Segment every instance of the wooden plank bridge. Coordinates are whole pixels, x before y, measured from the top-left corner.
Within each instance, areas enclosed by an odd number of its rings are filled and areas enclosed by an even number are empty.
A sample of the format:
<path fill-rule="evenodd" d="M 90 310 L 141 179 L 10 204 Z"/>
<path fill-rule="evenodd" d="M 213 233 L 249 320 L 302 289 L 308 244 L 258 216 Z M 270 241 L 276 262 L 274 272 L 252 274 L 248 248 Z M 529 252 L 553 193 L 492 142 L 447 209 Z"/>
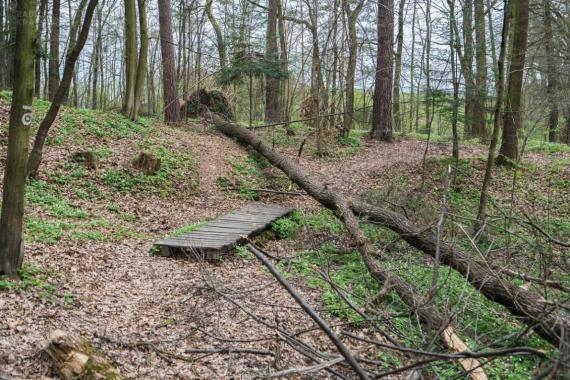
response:
<path fill-rule="evenodd" d="M 258 203 L 252 203 L 238 210 L 229 213 L 208 223 L 207 225 L 192 232 L 178 236 L 170 237 L 155 243 L 160 249 L 158 254 L 162 256 L 169 256 L 177 254 L 183 254 L 198 258 L 215 259 L 222 253 L 226 252 L 247 238 L 251 238 L 269 228 L 272 222 L 291 213 L 293 209 Z"/>

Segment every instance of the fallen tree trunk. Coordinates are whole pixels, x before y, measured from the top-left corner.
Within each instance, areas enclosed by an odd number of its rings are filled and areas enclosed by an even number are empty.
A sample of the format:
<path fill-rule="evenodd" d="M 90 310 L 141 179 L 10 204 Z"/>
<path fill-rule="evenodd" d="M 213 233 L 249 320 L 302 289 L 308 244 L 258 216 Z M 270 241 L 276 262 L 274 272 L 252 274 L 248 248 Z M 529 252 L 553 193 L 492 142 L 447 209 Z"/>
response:
<path fill-rule="evenodd" d="M 456 350 L 457 341 L 465 345 L 449 325 L 449 321 L 441 315 L 433 304 L 418 297 L 412 286 L 402 278 L 383 268 L 375 257 L 376 251 L 368 238 L 359 226 L 359 222 L 354 213 L 349 206 L 349 200 L 342 195 L 327 188 L 318 181 L 309 179 L 310 175 L 296 164 L 284 156 L 274 151 L 255 134 L 234 124 L 228 124 L 222 119 L 214 115 L 214 121 L 220 130 L 229 136 L 236 137 L 243 141 L 247 142 L 268 159 L 273 164 L 282 170 L 310 195 L 324 206 L 332 210 L 343 223 L 351 236 L 357 244 L 363 260 L 373 277 L 382 284 L 386 284 L 398 294 L 400 298 L 416 312 L 420 320 L 437 330 L 443 343 L 452 350 Z M 486 380 L 487 378 L 478 360 L 470 360 L 460 359 L 461 364 L 474 380 Z M 244 137 L 249 137 L 250 143 Z"/>
<path fill-rule="evenodd" d="M 444 241 L 438 241 L 433 230 L 422 230 L 402 215 L 393 211 L 371 205 L 354 197 L 345 198 L 325 186 L 292 160 L 276 151 L 255 134 L 233 123 L 229 123 L 217 115 L 212 115 L 212 121 L 221 132 L 250 146 L 265 157 L 275 166 L 283 171 L 291 180 L 326 207 L 336 211 L 343 221 L 352 236 L 358 243 L 366 263 L 374 276 L 383 281 L 390 279 L 389 283 L 408 304 L 417 305 L 413 291 L 404 280 L 384 270 L 372 256 L 367 247 L 367 240 L 351 217 L 352 212 L 358 215 L 367 217 L 371 220 L 395 232 L 408 243 L 419 250 L 434 257 L 439 245 L 439 255 L 442 263 L 454 269 L 462 275 L 487 298 L 504 306 L 517 318 L 554 345 L 569 345 L 567 331 L 570 331 L 570 316 L 553 303 L 545 300 L 541 296 L 510 283 L 493 272 L 489 267 Z M 433 318 L 435 314 L 431 310 L 426 312 Z"/>

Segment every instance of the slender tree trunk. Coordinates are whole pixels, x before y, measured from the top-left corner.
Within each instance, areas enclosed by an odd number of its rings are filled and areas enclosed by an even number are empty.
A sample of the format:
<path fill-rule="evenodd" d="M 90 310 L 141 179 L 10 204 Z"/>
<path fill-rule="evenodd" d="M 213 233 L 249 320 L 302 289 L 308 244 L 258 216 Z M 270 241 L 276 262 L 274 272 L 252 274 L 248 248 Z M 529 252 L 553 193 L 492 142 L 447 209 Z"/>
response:
<path fill-rule="evenodd" d="M 52 101 L 59 86 L 60 77 L 59 76 L 59 60 L 60 26 L 60 0 L 53 0 L 52 5 L 52 17 L 51 21 L 50 44 L 49 72 L 48 97 Z"/>
<path fill-rule="evenodd" d="M 476 90 L 472 129 L 473 134 L 483 139 L 486 139 L 486 109 L 487 85 L 486 38 L 485 23 L 484 0 L 474 0 L 475 20 L 476 52 Z"/>
<path fill-rule="evenodd" d="M 497 70 L 498 76 L 496 94 L 496 98 L 494 114 L 494 124 L 488 154 L 485 175 L 483 181 L 475 230 L 479 232 L 484 228 L 486 221 L 488 197 L 489 188 L 491 184 L 495 153 L 502 121 L 501 114 L 501 110 L 503 101 L 504 89 L 504 79 L 505 63 L 509 25 L 509 0 L 504 0 L 504 11 L 502 33 L 500 48 L 499 58 L 497 62 L 498 66 Z"/>
<path fill-rule="evenodd" d="M 411 132 L 413 129 L 414 112 L 415 96 L 415 88 L 414 90 L 415 82 L 415 49 L 416 33 L 412 33 L 411 51 L 410 64 L 410 97 L 409 104 L 410 102 L 409 113 L 409 131 Z M 415 0 L 413 2 L 412 23 L 411 21 L 412 28 L 415 28 L 416 20 L 417 9 L 417 5 Z"/>
<path fill-rule="evenodd" d="M 346 74 L 346 89 L 345 87 L 346 104 L 343 123 L 343 136 L 347 137 L 354 125 L 354 102 L 355 80 L 356 65 L 357 61 L 358 45 L 356 27 L 356 21 L 363 8 L 364 1 L 359 1 L 353 11 L 348 0 L 344 0 L 344 11 L 346 15 L 348 30 L 348 58 Z"/>
<path fill-rule="evenodd" d="M 290 113 L 289 101 L 290 93 L 289 65 L 288 58 L 288 52 L 287 39 L 284 20 L 282 0 L 277 0 L 278 14 L 279 41 L 280 47 L 280 61 L 282 66 L 281 71 L 287 75 L 281 79 L 281 102 L 280 106 L 281 114 L 281 120 L 285 122 L 289 122 L 291 118 Z M 287 129 L 288 125 L 286 125 Z"/>
<path fill-rule="evenodd" d="M 376 77 L 374 97 L 373 116 L 373 124 L 371 133 L 371 137 L 383 141 L 392 142 L 392 95 L 393 73 L 393 49 L 394 17 L 393 13 L 394 5 L 394 0 L 378 0 L 378 45 L 377 54 Z"/>
<path fill-rule="evenodd" d="M 268 0 L 267 21 L 266 44 L 266 51 L 265 58 L 268 65 L 276 67 L 280 69 L 280 65 L 276 64 L 279 57 L 277 38 L 277 26 L 278 2 L 281 0 Z M 265 74 L 265 80 L 266 84 L 265 89 L 265 121 L 269 123 L 278 121 L 280 115 L 279 104 L 280 95 L 279 94 L 280 86 L 278 76 L 270 72 Z"/>
<path fill-rule="evenodd" d="M 71 26 L 69 33 L 69 42 L 67 50 L 67 55 L 72 50 L 76 42 L 78 36 L 77 35 L 82 19 L 85 8 L 87 4 L 87 0 L 81 0 L 78 7 Z M 72 90 L 73 94 L 73 106 L 78 108 L 78 101 L 79 103 L 78 94 L 78 89 L 77 70 L 74 70 L 72 82 L 73 82 Z M 70 18 L 71 16 L 71 9 L 70 11 Z"/>
<path fill-rule="evenodd" d="M 459 145 L 458 120 L 459 96 L 459 80 L 457 70 L 457 61 L 455 47 L 456 42 L 453 27 L 455 23 L 455 0 L 448 1 L 450 10 L 449 16 L 450 20 L 449 25 L 450 25 L 449 30 L 450 58 L 452 78 L 453 93 L 452 116 L 452 135 L 453 140 L 452 155 L 456 165 L 459 159 Z"/>
<path fill-rule="evenodd" d="M 125 14 L 125 93 L 123 103 L 122 113 L 127 117 L 131 117 L 134 107 L 135 91 L 135 87 L 137 71 L 137 54 L 136 31 L 136 9 L 135 0 L 124 0 Z"/>
<path fill-rule="evenodd" d="M 140 46 L 136 76 L 135 80 L 134 97 L 134 101 L 133 108 L 130 115 L 130 120 L 137 120 L 144 89 L 144 82 L 146 74 L 148 51 L 148 42 L 147 21 L 146 0 L 138 0 L 140 35 Z"/>
<path fill-rule="evenodd" d="M 40 47 L 41 45 L 43 31 L 44 17 L 46 17 L 47 7 L 48 0 L 40 0 L 40 4 L 39 11 L 37 27 L 37 35 L 36 46 Z M 40 54 L 37 54 L 35 64 L 35 92 L 34 90 L 35 97 L 40 98 L 41 96 L 41 64 L 42 58 Z M 4 1 L 0 0 L 0 4 Z"/>
<path fill-rule="evenodd" d="M 549 142 L 555 142 L 557 137 L 558 122 L 559 114 L 558 100 L 556 94 L 558 85 L 557 70 L 557 64 L 555 58 L 555 53 L 553 47 L 552 13 L 551 6 L 551 0 L 543 0 L 544 16 L 544 42 L 546 67 L 547 85 L 547 92 L 549 103 L 548 134 L 549 138 Z"/>
<path fill-rule="evenodd" d="M 402 129 L 401 113 L 400 108 L 400 88 L 402 64 L 403 45 L 404 35 L 404 22 L 405 0 L 400 0 L 398 14 L 398 26 L 397 47 L 395 55 L 395 71 L 394 75 L 393 98 L 393 110 L 394 126 L 397 131 L 401 131 Z"/>
<path fill-rule="evenodd" d="M 16 279 L 23 260 L 24 245 L 23 238 L 23 219 L 25 199 L 26 174 L 27 158 L 31 117 L 31 109 L 34 91 L 35 57 L 34 50 L 36 38 L 36 0 L 18 0 L 16 11 L 16 47 L 14 55 L 14 83 L 9 125 L 8 143 L 3 188 L 2 207 L 0 217 L 0 273 Z"/>
<path fill-rule="evenodd" d="M 34 142 L 33 148 L 30 154 L 28 161 L 27 173 L 30 178 L 36 177 L 42 160 L 43 148 L 50 129 L 57 116 L 59 110 L 69 91 L 76 63 L 88 37 L 94 11 L 97 5 L 97 0 L 89 0 L 82 27 L 77 42 L 67 55 L 62 80 L 58 88 L 46 115 L 40 124 Z"/>
<path fill-rule="evenodd" d="M 170 0 L 159 0 L 158 6 L 159 14 L 160 40 L 162 59 L 163 85 L 164 114 L 166 124 L 173 124 L 180 121 L 180 110 L 177 91 L 175 60 L 175 56 L 173 47 L 172 30 L 171 13 Z"/>
<path fill-rule="evenodd" d="M 464 57 L 462 66 L 463 75 L 465 79 L 465 106 L 464 115 L 465 133 L 469 135 L 473 135 L 473 122 L 475 98 L 474 100 L 475 91 L 473 77 L 473 19 L 473 0 L 465 0 L 463 8 L 463 29 L 464 51 Z"/>
<path fill-rule="evenodd" d="M 499 164 L 508 165 L 517 161 L 518 157 L 518 131 L 522 129 L 523 117 L 523 101 L 522 103 L 524 69 L 527 45 L 529 14 L 529 0 L 520 0 L 513 3 L 512 9 L 513 13 L 513 37 L 511 55 L 509 69 L 502 141 L 497 162 Z"/>

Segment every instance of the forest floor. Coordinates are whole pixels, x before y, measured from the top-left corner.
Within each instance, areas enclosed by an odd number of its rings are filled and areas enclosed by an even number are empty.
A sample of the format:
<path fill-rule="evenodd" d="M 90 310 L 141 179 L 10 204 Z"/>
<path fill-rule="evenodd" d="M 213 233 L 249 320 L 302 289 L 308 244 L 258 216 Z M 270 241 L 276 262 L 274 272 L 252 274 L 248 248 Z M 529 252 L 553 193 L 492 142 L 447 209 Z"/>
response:
<path fill-rule="evenodd" d="M 207 221 L 254 200 L 297 208 L 295 215 L 274 224 L 272 231 L 261 236 L 257 243 L 276 256 L 293 257 L 279 265 L 303 297 L 332 323 L 361 336 L 383 340 L 379 334 L 360 329 L 353 312 L 347 310 L 314 271 L 319 266 L 353 292 L 355 301 L 371 294 L 376 289 L 353 254 L 341 224 L 309 197 L 278 195 L 253 191 L 258 188 L 298 191 L 285 177 L 253 153 L 198 122 L 172 129 L 145 117 L 135 124 L 117 114 L 64 108 L 49 138 L 40 177 L 28 185 L 26 216 L 26 257 L 19 284 L 0 278 L 0 377 L 11 379 L 48 379 L 54 376 L 48 360 L 39 353 L 50 332 L 58 328 L 81 336 L 114 361 L 124 376 L 135 379 L 243 379 L 287 368 L 308 366 L 311 362 L 276 338 L 271 325 L 296 333 L 320 351 L 335 352 L 334 347 L 267 272 L 242 247 L 217 262 L 200 263 L 182 258 L 166 258 L 149 255 L 154 241 L 174 233 L 191 230 Z M 441 186 L 451 147 L 446 141 L 430 144 L 425 170 L 421 170 L 426 141 L 402 138 L 393 144 L 372 143 L 356 133 L 325 158 L 318 158 L 309 142 L 299 162 L 327 185 L 405 210 L 416 221 L 429 226 L 441 209 Z M 570 151 L 561 148 L 538 149 L 525 156 L 524 169 L 519 171 L 513 203 L 511 170 L 498 169 L 493 190 L 493 216 L 500 210 L 525 209 L 559 239 L 570 238 L 570 194 Z M 450 294 L 444 294 L 441 302 L 451 300 L 463 310 L 460 317 L 473 349 L 521 327 L 502 310 L 471 291 L 455 297 L 464 284 L 448 272 Z M 460 171 L 449 200 L 458 226 L 471 216 L 484 165 L 485 149 L 476 143 L 462 146 Z M 385 264 L 412 277 L 419 286 L 429 279 L 429 261 L 400 243 L 391 248 L 393 258 Z M 521 379 L 542 363 L 515 358 L 495 361 L 486 367 L 492 379 Z M 396 337 L 411 345 L 421 346 L 417 324 L 409 318 L 400 318 L 390 325 Z M 162 168 L 154 176 L 145 176 L 132 169 L 132 161 L 141 150 L 162 158 Z M 291 137 L 275 130 L 263 130 L 264 136 L 285 152 L 295 157 L 303 131 Z M 272 351 L 276 356 L 231 353 L 193 354 L 188 349 L 240 347 Z M 0 101 L 0 172 L 3 172 L 9 103 L 4 93 Z M 98 169 L 91 171 L 70 159 L 75 152 L 91 150 L 99 160 Z M 385 361 L 387 368 L 408 363 L 409 358 L 388 352 L 374 358 Z M 453 378 L 460 370 L 456 365 L 444 364 L 432 370 L 443 378 Z M 367 229 L 379 247 L 394 238 L 373 226 Z M 515 242 L 507 261 L 528 267 L 529 255 L 517 253 Z M 385 305 L 388 312 L 402 311 L 403 306 L 393 297 Z M 34 103 L 36 123 L 47 109 L 47 102 Z M 546 344 L 537 337 L 527 337 L 523 343 L 540 348 Z M 365 349 L 359 342 L 346 341 L 353 350 Z M 449 236 L 462 240 L 458 227 Z M 507 260 L 502 244 L 498 260 Z M 312 378 L 326 378 L 326 372 L 318 372 Z"/>

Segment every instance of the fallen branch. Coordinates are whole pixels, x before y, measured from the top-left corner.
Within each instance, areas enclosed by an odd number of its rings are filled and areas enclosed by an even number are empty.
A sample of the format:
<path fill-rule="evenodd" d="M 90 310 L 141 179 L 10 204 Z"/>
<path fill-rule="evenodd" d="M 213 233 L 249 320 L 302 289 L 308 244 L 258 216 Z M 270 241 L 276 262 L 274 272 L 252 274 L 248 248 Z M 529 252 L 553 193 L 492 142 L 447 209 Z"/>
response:
<path fill-rule="evenodd" d="M 358 243 L 365 261 L 375 278 L 385 281 L 390 274 L 382 269 L 372 256 L 372 252 L 367 248 L 369 244 L 351 216 L 352 212 L 369 219 L 397 233 L 409 244 L 434 258 L 439 245 L 441 263 L 454 269 L 462 275 L 487 298 L 504 306 L 523 323 L 536 328 L 537 333 L 553 344 L 559 346 L 561 341 L 566 345 L 570 344 L 567 339 L 562 339 L 563 331 L 570 331 L 570 317 L 559 308 L 536 294 L 508 282 L 469 255 L 459 250 L 446 241 L 438 241 L 433 231 L 420 229 L 402 215 L 393 211 L 374 206 L 353 197 L 348 197 L 343 205 L 343 197 L 326 187 L 293 161 L 274 150 L 257 135 L 235 124 L 228 122 L 216 115 L 212 115 L 212 121 L 221 132 L 250 146 L 289 176 L 291 180 L 326 207 L 334 210 L 345 223 L 350 234 Z M 412 290 L 404 280 L 389 281 L 404 301 L 412 305 L 419 305 Z M 417 312 L 422 313 L 421 306 Z"/>
<path fill-rule="evenodd" d="M 262 263 L 262 264 L 268 268 L 270 272 L 276 279 L 288 292 L 308 315 L 310 316 L 325 333 L 337 348 L 346 361 L 357 374 L 360 379 L 367 380 L 368 376 L 352 354 L 340 339 L 328 325 L 304 300 L 291 286 L 285 278 L 280 274 L 272 263 L 265 257 L 264 253 L 252 244 L 248 244 L 247 247 Z"/>

